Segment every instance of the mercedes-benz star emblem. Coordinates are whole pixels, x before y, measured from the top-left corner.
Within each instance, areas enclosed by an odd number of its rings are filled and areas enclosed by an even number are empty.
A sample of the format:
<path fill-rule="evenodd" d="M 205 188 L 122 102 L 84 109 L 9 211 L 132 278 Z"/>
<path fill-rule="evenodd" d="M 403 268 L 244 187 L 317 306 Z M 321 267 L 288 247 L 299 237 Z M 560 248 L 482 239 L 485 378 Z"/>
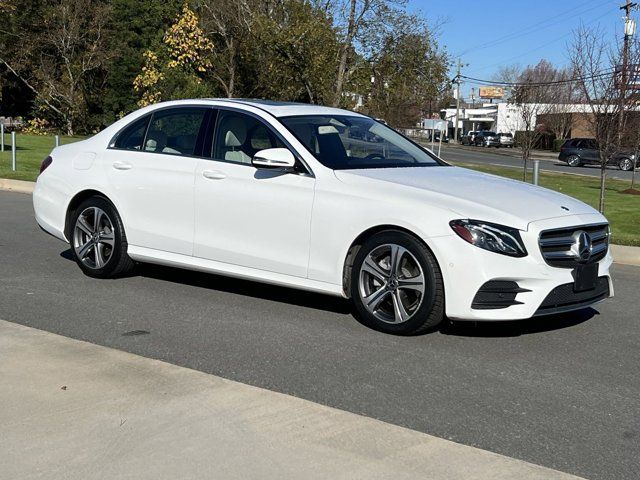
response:
<path fill-rule="evenodd" d="M 574 257 L 578 262 L 583 263 L 588 262 L 591 257 L 593 245 L 592 244 L 592 240 L 590 236 L 587 232 L 581 230 L 577 230 L 573 235 L 573 239 L 574 241 L 571 247 L 571 251 Z"/>

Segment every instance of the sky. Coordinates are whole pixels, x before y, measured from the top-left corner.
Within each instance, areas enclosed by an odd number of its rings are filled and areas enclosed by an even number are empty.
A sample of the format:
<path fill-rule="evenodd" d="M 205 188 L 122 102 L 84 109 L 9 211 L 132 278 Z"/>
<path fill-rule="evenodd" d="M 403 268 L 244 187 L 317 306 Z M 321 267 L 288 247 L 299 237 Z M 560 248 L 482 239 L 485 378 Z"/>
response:
<path fill-rule="evenodd" d="M 440 24 L 439 41 L 455 61 L 459 56 L 464 64 L 463 75 L 483 79 L 491 79 L 500 66 L 518 64 L 522 67 L 538 63 L 542 58 L 558 66 L 568 64 L 567 49 L 572 40 L 573 31 L 583 24 L 588 27 L 599 27 L 604 35 L 611 36 L 612 41 L 623 32 L 623 12 L 618 8 L 625 2 L 621 0 L 408 0 L 410 11 L 421 12 L 431 23 Z M 462 95 L 467 97 L 472 85 L 462 85 Z M 631 16 L 640 22 L 640 12 L 634 11 Z"/>

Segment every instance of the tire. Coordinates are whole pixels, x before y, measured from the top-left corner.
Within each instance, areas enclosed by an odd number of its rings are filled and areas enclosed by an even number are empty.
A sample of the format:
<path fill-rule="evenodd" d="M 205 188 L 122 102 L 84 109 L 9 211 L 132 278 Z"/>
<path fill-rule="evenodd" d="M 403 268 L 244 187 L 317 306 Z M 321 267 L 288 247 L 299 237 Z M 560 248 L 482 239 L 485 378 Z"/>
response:
<path fill-rule="evenodd" d="M 576 155 L 570 155 L 567 159 L 566 161 L 569 167 L 578 167 L 582 165 L 582 163 L 580 157 Z"/>
<path fill-rule="evenodd" d="M 365 242 L 356 254 L 352 268 L 350 289 L 351 297 L 359 321 L 370 328 L 387 333 L 399 335 L 415 335 L 427 332 L 441 323 L 444 317 L 444 288 L 440 269 L 433 255 L 426 246 L 413 237 L 403 232 L 388 230 L 374 235 Z M 391 257 L 393 251 L 399 261 L 392 276 Z"/>
<path fill-rule="evenodd" d="M 619 169 L 623 171 L 630 171 L 634 168 L 634 163 L 631 159 L 627 158 L 623 158 L 619 160 L 618 165 Z"/>
<path fill-rule="evenodd" d="M 75 210 L 71 217 L 70 245 L 73 258 L 85 275 L 96 278 L 112 278 L 124 275 L 132 271 L 135 265 L 127 253 L 127 241 L 123 225 L 120 217 L 113 205 L 105 198 L 96 196 L 83 201 Z M 96 229 L 96 217 L 99 221 Z"/>

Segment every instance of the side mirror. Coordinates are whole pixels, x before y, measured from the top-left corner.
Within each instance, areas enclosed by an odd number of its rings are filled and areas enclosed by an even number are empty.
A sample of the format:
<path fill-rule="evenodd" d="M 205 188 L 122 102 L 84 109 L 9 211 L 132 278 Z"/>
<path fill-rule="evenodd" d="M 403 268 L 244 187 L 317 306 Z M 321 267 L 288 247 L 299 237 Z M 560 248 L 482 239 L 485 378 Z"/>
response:
<path fill-rule="evenodd" d="M 292 152 L 285 148 L 269 148 L 257 152 L 252 159 L 252 165 L 257 168 L 266 168 L 270 169 L 279 168 L 290 169 L 294 168 L 296 160 Z"/>

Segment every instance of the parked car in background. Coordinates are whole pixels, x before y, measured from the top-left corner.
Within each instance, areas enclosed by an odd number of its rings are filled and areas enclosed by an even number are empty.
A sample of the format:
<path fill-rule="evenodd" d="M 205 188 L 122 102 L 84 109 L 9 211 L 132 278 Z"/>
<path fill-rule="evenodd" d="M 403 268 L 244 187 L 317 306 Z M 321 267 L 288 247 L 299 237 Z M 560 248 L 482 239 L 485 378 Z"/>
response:
<path fill-rule="evenodd" d="M 80 270 L 92 278 L 114 278 L 130 273 L 138 261 L 219 274 L 349 298 L 360 321 L 373 328 L 395 334 L 416 334 L 435 328 L 444 318 L 472 320 L 515 320 L 585 308 L 612 295 L 608 222 L 602 214 L 576 199 L 551 190 L 450 165 L 392 129 L 364 115 L 336 108 L 259 100 L 206 99 L 163 102 L 135 111 L 88 139 L 56 147 L 43 162 L 33 196 L 36 221 L 47 232 L 67 243 Z M 360 135 L 381 141 L 353 140 L 351 128 Z M 260 286 L 246 285 L 249 291 L 260 291 Z"/>
<path fill-rule="evenodd" d="M 598 145 L 595 139 L 589 138 L 573 138 L 565 141 L 560 150 L 558 159 L 565 162 L 572 167 L 578 167 L 587 164 L 600 164 L 601 160 Z M 638 161 L 634 154 L 627 152 L 623 152 L 613 156 L 608 165 L 617 166 L 620 170 L 629 171 L 638 167 Z"/>
<path fill-rule="evenodd" d="M 475 135 L 478 133 L 475 131 L 470 131 L 461 137 L 461 144 L 464 145 L 473 145 L 475 139 Z"/>
<path fill-rule="evenodd" d="M 482 146 L 486 147 L 495 146 L 499 146 L 499 140 L 496 133 L 492 131 L 480 131 L 475 135 L 474 142 L 474 146 Z"/>
<path fill-rule="evenodd" d="M 513 148 L 514 144 L 514 139 L 512 134 L 510 133 L 498 133 L 499 145 L 501 147 Z"/>

